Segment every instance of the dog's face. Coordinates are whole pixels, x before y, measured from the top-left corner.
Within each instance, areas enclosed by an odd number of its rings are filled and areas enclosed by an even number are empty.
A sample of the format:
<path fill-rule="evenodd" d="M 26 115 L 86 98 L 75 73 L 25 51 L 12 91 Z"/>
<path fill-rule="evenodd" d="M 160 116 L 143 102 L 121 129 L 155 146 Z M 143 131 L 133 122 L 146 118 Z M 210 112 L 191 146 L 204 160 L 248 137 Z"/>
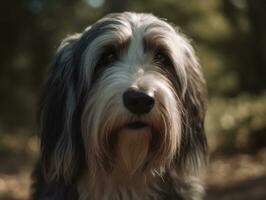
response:
<path fill-rule="evenodd" d="M 185 45 L 183 40 L 177 35 L 172 27 L 152 16 L 130 15 L 116 15 L 105 18 L 85 33 L 87 37 L 95 31 L 102 30 L 87 47 L 85 51 L 82 66 L 84 66 L 87 83 L 91 85 L 86 96 L 86 101 L 82 117 L 82 135 L 87 154 L 87 159 L 93 164 L 100 164 L 105 168 L 115 167 L 126 168 L 131 174 L 151 164 L 161 164 L 172 160 L 177 151 L 177 147 L 180 140 L 181 115 L 182 109 L 179 97 L 182 93 L 180 84 L 184 82 L 185 75 L 181 52 L 171 51 L 174 47 L 169 38 L 179 41 L 180 46 Z"/>
<path fill-rule="evenodd" d="M 107 173 L 122 172 L 131 175 L 148 171 L 159 173 L 172 166 L 194 170 L 200 166 L 203 162 L 206 149 L 206 143 L 203 131 L 203 122 L 205 113 L 204 94 L 204 82 L 193 50 L 187 39 L 166 22 L 151 15 L 131 13 L 109 15 L 86 29 L 83 33 L 72 36 L 63 41 L 47 82 L 41 110 L 42 134 L 42 159 L 44 163 L 46 176 L 54 178 L 62 176 L 66 179 L 71 179 L 81 169 L 87 166 L 92 174 L 99 169 Z"/>

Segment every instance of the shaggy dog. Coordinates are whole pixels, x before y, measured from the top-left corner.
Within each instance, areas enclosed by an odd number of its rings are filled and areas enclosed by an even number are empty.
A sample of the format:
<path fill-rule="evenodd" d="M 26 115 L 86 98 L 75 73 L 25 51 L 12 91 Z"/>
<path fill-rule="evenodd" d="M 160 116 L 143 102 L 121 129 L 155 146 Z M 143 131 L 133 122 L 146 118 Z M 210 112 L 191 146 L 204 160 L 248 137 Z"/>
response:
<path fill-rule="evenodd" d="M 44 88 L 40 109 L 41 149 L 40 159 L 33 174 L 32 194 L 30 199 L 37 200 L 167 200 L 197 200 L 202 199 L 204 170 L 207 162 L 207 144 L 204 132 L 204 120 L 206 105 L 205 83 L 193 49 L 188 40 L 181 33 L 168 23 L 150 14 L 141 14 L 127 12 L 108 15 L 87 28 L 81 33 L 66 38 L 59 47 Z"/>

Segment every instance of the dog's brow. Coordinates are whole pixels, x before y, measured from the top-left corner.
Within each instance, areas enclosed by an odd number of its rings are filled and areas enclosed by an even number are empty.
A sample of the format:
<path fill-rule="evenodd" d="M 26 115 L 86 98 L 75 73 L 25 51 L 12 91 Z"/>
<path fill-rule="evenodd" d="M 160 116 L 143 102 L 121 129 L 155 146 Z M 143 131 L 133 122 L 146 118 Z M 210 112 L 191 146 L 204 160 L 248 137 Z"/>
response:
<path fill-rule="evenodd" d="M 169 50 L 168 46 L 164 43 L 163 44 L 162 39 L 156 39 L 156 37 L 153 37 L 145 36 L 143 39 L 144 52 L 151 52 L 159 50 L 166 52 L 170 51 Z"/>
<path fill-rule="evenodd" d="M 116 49 L 120 52 L 121 52 L 125 50 L 129 47 L 130 42 L 130 38 L 118 38 L 114 41 L 114 45 Z"/>

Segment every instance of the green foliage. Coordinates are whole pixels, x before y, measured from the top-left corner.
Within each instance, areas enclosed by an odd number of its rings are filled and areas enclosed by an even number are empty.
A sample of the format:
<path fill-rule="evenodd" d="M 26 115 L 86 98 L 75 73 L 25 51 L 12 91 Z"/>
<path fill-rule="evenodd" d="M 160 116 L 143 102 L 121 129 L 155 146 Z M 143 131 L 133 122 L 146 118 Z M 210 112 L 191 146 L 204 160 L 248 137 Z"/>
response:
<path fill-rule="evenodd" d="M 209 142 L 211 152 L 216 153 L 223 152 L 230 153 L 240 151 L 255 151 L 260 148 L 266 145 L 266 94 L 259 96 L 240 95 L 236 98 L 227 99 L 223 98 L 212 98 L 209 103 L 209 107 L 207 116 L 206 121 L 206 126 Z"/>

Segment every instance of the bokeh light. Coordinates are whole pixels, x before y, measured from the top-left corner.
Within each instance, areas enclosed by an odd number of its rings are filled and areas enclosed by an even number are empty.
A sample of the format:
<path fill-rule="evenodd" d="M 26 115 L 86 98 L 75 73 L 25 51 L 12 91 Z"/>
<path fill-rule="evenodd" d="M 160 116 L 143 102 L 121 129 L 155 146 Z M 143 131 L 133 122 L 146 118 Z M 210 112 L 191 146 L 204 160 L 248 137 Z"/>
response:
<path fill-rule="evenodd" d="M 90 7 L 95 8 L 99 8 L 103 6 L 105 2 L 105 0 L 84 0 Z"/>

